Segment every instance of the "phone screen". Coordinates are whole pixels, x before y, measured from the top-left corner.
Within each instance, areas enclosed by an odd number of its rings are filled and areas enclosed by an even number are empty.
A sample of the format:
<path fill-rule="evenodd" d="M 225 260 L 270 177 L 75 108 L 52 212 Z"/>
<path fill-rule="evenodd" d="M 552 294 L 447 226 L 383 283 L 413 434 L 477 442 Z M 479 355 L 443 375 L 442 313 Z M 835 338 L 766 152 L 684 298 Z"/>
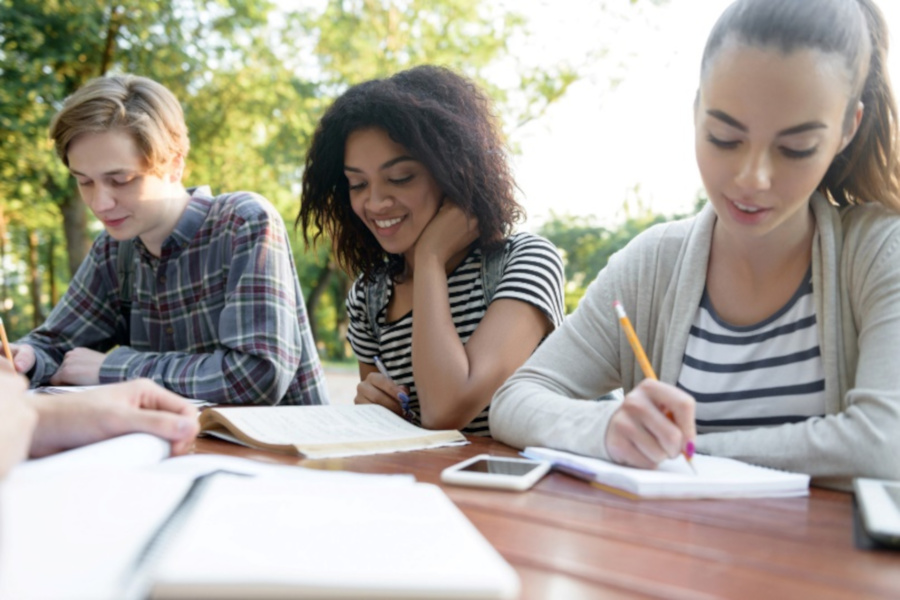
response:
<path fill-rule="evenodd" d="M 470 472 L 499 474 L 515 476 L 522 476 L 537 468 L 539 464 L 525 462 L 505 460 L 499 459 L 478 460 L 458 471 L 463 472 Z"/>

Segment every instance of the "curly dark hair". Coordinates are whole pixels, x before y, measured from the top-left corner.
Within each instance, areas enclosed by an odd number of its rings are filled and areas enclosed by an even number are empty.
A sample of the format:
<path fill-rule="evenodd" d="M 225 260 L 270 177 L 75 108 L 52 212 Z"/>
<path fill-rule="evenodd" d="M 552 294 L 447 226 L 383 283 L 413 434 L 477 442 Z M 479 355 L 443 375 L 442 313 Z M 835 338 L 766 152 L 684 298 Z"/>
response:
<path fill-rule="evenodd" d="M 348 181 L 344 173 L 345 142 L 353 131 L 373 127 L 380 128 L 427 168 L 446 197 L 478 220 L 480 235 L 476 244 L 485 249 L 496 247 L 511 233 L 512 226 L 525 215 L 515 198 L 515 184 L 507 162 L 506 147 L 489 99 L 472 81 L 448 69 L 434 66 L 420 66 L 396 74 L 388 78 L 369 81 L 351 87 L 334 102 L 319 122 L 306 158 L 300 211 L 295 224 L 302 225 L 306 247 L 326 234 L 330 236 L 338 263 L 352 276 L 361 273 L 370 281 L 384 272 L 395 279 L 403 272 L 404 256 L 387 254 L 351 207 Z"/>

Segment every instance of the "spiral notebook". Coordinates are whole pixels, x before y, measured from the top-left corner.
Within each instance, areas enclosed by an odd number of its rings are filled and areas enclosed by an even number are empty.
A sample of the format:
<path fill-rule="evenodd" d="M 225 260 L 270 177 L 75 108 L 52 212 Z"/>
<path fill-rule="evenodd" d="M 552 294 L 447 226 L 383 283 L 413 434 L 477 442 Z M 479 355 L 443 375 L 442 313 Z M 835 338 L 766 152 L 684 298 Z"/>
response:
<path fill-rule="evenodd" d="M 525 457 L 550 461 L 556 469 L 589 481 L 599 487 L 634 498 L 668 498 L 672 499 L 780 497 L 805 496 L 809 494 L 809 476 L 804 474 L 781 471 L 726 458 L 696 454 L 692 461 L 693 471 L 683 457 L 665 461 L 653 470 L 626 467 L 603 460 L 546 448 L 528 447 L 522 453 Z"/>

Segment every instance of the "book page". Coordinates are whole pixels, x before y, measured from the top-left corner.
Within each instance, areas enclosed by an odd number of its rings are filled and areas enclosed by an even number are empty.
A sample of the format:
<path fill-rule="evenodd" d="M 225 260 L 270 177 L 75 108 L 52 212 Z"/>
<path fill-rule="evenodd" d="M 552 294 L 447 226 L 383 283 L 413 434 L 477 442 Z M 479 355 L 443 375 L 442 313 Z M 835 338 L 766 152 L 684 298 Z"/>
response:
<path fill-rule="evenodd" d="M 643 497 L 701 498 L 795 496 L 808 495 L 809 475 L 785 472 L 749 464 L 726 458 L 704 455 L 695 455 L 692 461 L 693 471 L 683 457 L 664 461 L 655 469 L 639 469 L 616 464 L 603 460 L 551 449 L 529 447 L 522 454 L 531 458 L 549 460 L 564 470 L 570 466 L 597 482 Z"/>
<path fill-rule="evenodd" d="M 252 407 L 210 409 L 224 417 L 236 428 L 252 439 L 265 444 L 297 446 L 307 457 L 314 458 L 355 455 L 404 449 L 415 449 L 468 442 L 458 431 L 429 431 L 411 424 L 385 408 L 377 405 L 325 405 L 319 406 Z"/>
<path fill-rule="evenodd" d="M 29 390 L 27 394 L 34 394 L 59 395 L 83 392 L 88 392 L 107 385 L 115 385 L 113 384 L 105 384 L 101 385 L 81 386 L 43 386 Z M 182 397 L 184 400 L 198 408 L 216 405 L 214 403 L 203 400 Z"/>
<path fill-rule="evenodd" d="M 8 476 L 9 482 L 27 479 L 42 479 L 47 477 L 79 470 L 88 470 L 102 468 L 143 467 L 156 464 L 170 455 L 170 443 L 155 436 L 143 433 L 135 433 L 121 436 L 43 458 L 26 461 L 15 467 Z"/>

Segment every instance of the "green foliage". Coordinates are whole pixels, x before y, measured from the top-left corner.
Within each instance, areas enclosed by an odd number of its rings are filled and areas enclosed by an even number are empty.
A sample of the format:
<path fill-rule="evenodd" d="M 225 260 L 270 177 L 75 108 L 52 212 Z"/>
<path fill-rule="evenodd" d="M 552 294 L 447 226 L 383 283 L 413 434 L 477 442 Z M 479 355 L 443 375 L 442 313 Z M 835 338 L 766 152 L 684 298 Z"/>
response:
<path fill-rule="evenodd" d="M 566 310 L 571 313 L 583 296 L 587 287 L 605 266 L 612 255 L 624 247 L 636 236 L 646 229 L 659 223 L 687 217 L 699 211 L 706 202 L 705 196 L 698 196 L 692 213 L 676 215 L 670 217 L 652 213 L 637 202 L 637 210 L 632 209 L 627 202 L 624 206 L 626 219 L 620 224 L 612 228 L 600 226 L 593 217 L 551 214 L 551 218 L 539 228 L 539 234 L 553 242 L 562 252 L 567 283 L 565 294 Z"/>
<path fill-rule="evenodd" d="M 69 270 L 57 266 L 66 253 L 73 268 L 82 260 L 88 239 L 100 230 L 92 219 L 82 220 L 83 210 L 72 181 L 47 140 L 48 124 L 64 99 L 91 78 L 110 72 L 130 72 L 149 76 L 170 88 L 183 103 L 192 141 L 186 172 L 187 185 L 210 184 L 215 192 L 243 189 L 256 191 L 270 199 L 290 225 L 295 218 L 305 152 L 317 120 L 331 101 L 349 85 L 425 62 L 456 68 L 481 81 L 498 101 L 506 123 L 524 123 L 563 95 L 577 75 L 567 64 L 544 72 L 518 65 L 519 75 L 511 89 L 489 85 L 483 71 L 508 55 L 507 39 L 525 26 L 521 16 L 501 11 L 489 0 L 333 0 L 291 8 L 265 0 L 122 0 L 105 4 L 89 0 L 1 0 L 0 11 L 0 234 L 6 225 L 0 308 L 7 321 L 27 325 L 33 312 L 49 310 L 49 267 L 52 260 L 60 288 L 64 288 Z M 344 299 L 350 280 L 328 261 L 329 241 L 306 251 L 294 235 L 294 251 L 302 288 L 308 297 L 324 281 L 311 309 L 321 348 L 328 357 L 346 357 Z M 31 274 L 26 266 L 26 233 L 34 230 L 41 244 L 40 266 Z M 31 306 L 21 283 L 37 276 L 43 287 L 41 306 Z M 51 237 L 57 241 L 53 257 L 44 246 Z"/>

